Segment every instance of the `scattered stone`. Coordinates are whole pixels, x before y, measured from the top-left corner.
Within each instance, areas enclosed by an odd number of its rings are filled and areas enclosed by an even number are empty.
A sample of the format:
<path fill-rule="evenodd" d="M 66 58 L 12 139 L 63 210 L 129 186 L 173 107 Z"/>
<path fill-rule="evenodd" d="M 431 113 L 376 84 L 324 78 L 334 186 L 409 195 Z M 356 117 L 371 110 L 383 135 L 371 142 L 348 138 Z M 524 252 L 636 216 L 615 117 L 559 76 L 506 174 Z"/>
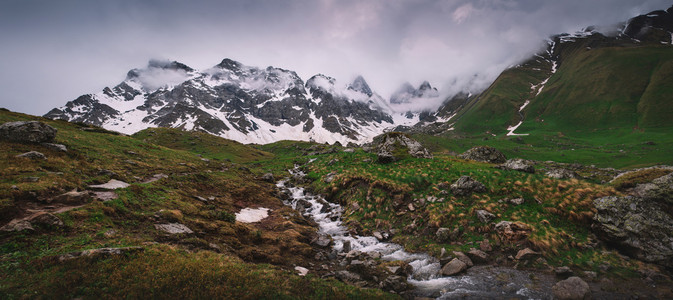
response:
<path fill-rule="evenodd" d="M 105 236 L 109 238 L 114 237 L 115 237 L 117 233 L 116 230 L 112 229 L 108 230 L 104 233 Z"/>
<path fill-rule="evenodd" d="M 413 204 L 411 203 L 409 203 L 408 206 L 409 211 L 413 212 L 414 210 L 415 212 L 415 208 Z"/>
<path fill-rule="evenodd" d="M 195 199 L 204 203 L 208 203 L 209 201 L 209 200 L 201 196 L 193 195 L 192 197 Z"/>
<path fill-rule="evenodd" d="M 504 163 L 506 160 L 506 156 L 496 149 L 492 147 L 484 146 L 478 146 L 472 148 L 461 154 L 457 157 L 463 158 L 461 159 L 471 160 L 496 164 Z"/>
<path fill-rule="evenodd" d="M 327 183 L 331 183 L 335 178 L 335 176 L 339 173 L 333 172 L 329 172 L 325 177 L 324 182 Z"/>
<path fill-rule="evenodd" d="M 47 203 L 51 203 L 53 202 L 58 203 L 71 204 L 75 204 L 86 203 L 92 200 L 92 194 L 88 191 L 84 191 L 78 192 L 76 189 L 71 191 L 57 196 L 48 200 Z"/>
<path fill-rule="evenodd" d="M 354 153 L 355 151 L 355 150 L 351 148 L 347 148 L 342 151 L 345 153 Z"/>
<path fill-rule="evenodd" d="M 372 143 L 375 146 L 379 163 L 390 163 L 402 159 L 406 155 L 417 158 L 426 158 L 431 159 L 434 157 L 420 143 L 406 134 L 397 132 L 389 132 L 375 137 Z"/>
<path fill-rule="evenodd" d="M 492 246 L 491 245 L 489 240 L 487 239 L 485 239 L 479 242 L 480 251 L 481 250 L 485 252 L 489 252 L 493 250 Z"/>
<path fill-rule="evenodd" d="M 272 173 L 266 173 L 260 178 L 264 181 L 270 183 L 275 183 L 275 179 Z"/>
<path fill-rule="evenodd" d="M 26 219 L 33 225 L 43 225 L 57 227 L 62 226 L 64 225 L 62 221 L 56 216 L 50 213 L 46 212 L 39 212 Z"/>
<path fill-rule="evenodd" d="M 7 224 L 2 227 L 0 227 L 0 231 L 9 232 L 17 232 L 25 230 L 34 231 L 34 229 L 31 224 L 31 223 L 25 220 L 12 220 Z"/>
<path fill-rule="evenodd" d="M 178 223 L 169 223 L 165 224 L 156 224 L 154 225 L 157 230 L 160 230 L 170 234 L 181 234 L 183 233 L 190 234 L 194 232 L 186 226 L 182 224 Z"/>
<path fill-rule="evenodd" d="M 472 248 L 465 254 L 475 263 L 486 263 L 490 260 L 488 254 L 483 251 Z"/>
<path fill-rule="evenodd" d="M 293 269 L 296 271 L 297 271 L 299 276 L 305 276 L 309 271 L 309 269 L 299 266 L 297 266 Z"/>
<path fill-rule="evenodd" d="M 92 191 L 93 197 L 94 199 L 105 202 L 108 201 L 113 200 L 118 198 L 118 196 L 115 192 L 111 191 L 94 191 L 93 193 Z"/>
<path fill-rule="evenodd" d="M 24 143 L 49 143 L 53 141 L 57 132 L 56 129 L 42 122 L 36 121 L 20 121 L 16 122 L 8 122 L 0 125 L 0 140 L 5 140 Z"/>
<path fill-rule="evenodd" d="M 533 164 L 529 161 L 522 159 L 509 159 L 511 160 L 507 160 L 504 164 L 502 164 L 497 167 L 503 169 L 508 170 L 512 170 L 530 173 L 534 173 L 535 171 Z"/>
<path fill-rule="evenodd" d="M 591 299 L 591 291 L 589 285 L 580 278 L 578 277 L 571 277 L 565 280 L 560 281 L 552 287 L 552 292 L 555 299 L 564 300 L 578 300 Z"/>
<path fill-rule="evenodd" d="M 554 169 L 547 172 L 546 171 L 546 176 L 551 178 L 558 179 L 570 179 L 579 178 L 580 176 L 575 172 L 570 170 L 564 169 Z"/>
<path fill-rule="evenodd" d="M 326 248 L 332 244 L 332 238 L 328 235 L 322 234 L 318 234 L 310 243 L 323 248 Z"/>
<path fill-rule="evenodd" d="M 531 231 L 531 227 L 524 223 L 520 222 L 500 221 L 495 226 L 496 233 L 500 236 L 501 240 L 509 242 L 515 242 L 522 241 L 527 239 Z"/>
<path fill-rule="evenodd" d="M 396 293 L 400 293 L 409 289 L 409 287 L 406 278 L 401 276 L 395 275 L 391 275 L 381 282 L 380 283 L 380 288 L 386 291 L 392 291 Z"/>
<path fill-rule="evenodd" d="M 532 260 L 538 258 L 540 255 L 540 253 L 536 252 L 529 248 L 525 248 L 517 252 L 517 254 L 515 257 L 516 260 Z"/>
<path fill-rule="evenodd" d="M 476 213 L 478 219 L 483 223 L 488 223 L 492 221 L 496 216 L 493 214 L 485 210 L 477 210 Z"/>
<path fill-rule="evenodd" d="M 126 255 L 144 251 L 143 247 L 136 246 L 134 247 L 106 248 L 92 249 L 81 251 L 72 252 L 56 256 L 56 259 L 61 262 L 73 259 L 80 257 L 104 257 L 120 255 Z"/>
<path fill-rule="evenodd" d="M 373 236 L 379 241 L 383 241 L 384 239 L 383 235 L 379 231 L 375 231 L 372 233 L 372 237 Z"/>
<path fill-rule="evenodd" d="M 358 282 L 362 280 L 360 276 L 358 274 L 344 270 L 340 271 L 335 272 L 335 277 L 340 280 L 347 283 L 354 283 Z"/>
<path fill-rule="evenodd" d="M 142 181 L 142 183 L 149 183 L 157 181 L 164 178 L 168 178 L 168 175 L 161 173 L 157 174 L 156 174 L 151 177 L 148 178 Z"/>
<path fill-rule="evenodd" d="M 25 177 L 21 179 L 23 180 L 21 181 L 26 182 L 38 182 L 40 178 L 38 177 Z"/>
<path fill-rule="evenodd" d="M 557 277 L 566 278 L 567 278 L 574 275 L 573 271 L 567 266 L 562 266 L 554 269 L 554 272 Z"/>
<path fill-rule="evenodd" d="M 96 189 L 110 190 L 117 189 L 126 188 L 130 186 L 130 184 L 114 179 L 112 179 L 107 182 L 108 183 L 96 185 L 89 185 L 89 188 Z"/>
<path fill-rule="evenodd" d="M 453 255 L 461 261 L 467 265 L 467 267 L 471 267 L 475 264 L 472 261 L 465 253 L 457 251 L 453 251 Z"/>
<path fill-rule="evenodd" d="M 485 186 L 480 182 L 475 180 L 468 176 L 461 176 L 457 181 L 450 186 L 452 193 L 457 196 L 468 196 L 476 192 L 485 192 L 486 190 Z"/>
<path fill-rule="evenodd" d="M 55 151 L 64 152 L 68 152 L 67 148 L 65 145 L 52 143 L 42 143 L 43 146 L 47 148 Z"/>
<path fill-rule="evenodd" d="M 650 263 L 656 263 L 670 268 L 673 267 L 673 217 L 663 208 L 661 203 L 643 198 L 630 196 L 623 197 L 609 196 L 594 200 L 594 204 L 597 210 L 592 227 L 597 236 L 608 243 L 616 246 L 620 250 L 628 255 Z"/>
<path fill-rule="evenodd" d="M 516 205 L 520 205 L 524 203 L 524 198 L 513 198 L 515 199 L 511 199 L 508 201 L 512 204 Z"/>
<path fill-rule="evenodd" d="M 447 242 L 451 240 L 451 234 L 452 230 L 448 228 L 442 228 L 444 227 L 440 228 L 436 231 L 436 233 L 437 241 L 443 243 Z"/>
<path fill-rule="evenodd" d="M 597 277 L 597 273 L 593 271 L 584 271 L 584 275 L 588 280 L 592 280 L 592 281 L 596 279 Z"/>
<path fill-rule="evenodd" d="M 451 276 L 459 273 L 466 270 L 467 269 L 467 265 L 459 259 L 455 258 L 452 260 L 444 266 L 443 266 L 441 270 L 441 274 L 444 276 Z"/>
<path fill-rule="evenodd" d="M 21 154 L 15 156 L 18 158 L 26 158 L 35 160 L 38 159 L 47 159 L 45 155 L 42 153 L 35 151 L 31 151 Z"/>

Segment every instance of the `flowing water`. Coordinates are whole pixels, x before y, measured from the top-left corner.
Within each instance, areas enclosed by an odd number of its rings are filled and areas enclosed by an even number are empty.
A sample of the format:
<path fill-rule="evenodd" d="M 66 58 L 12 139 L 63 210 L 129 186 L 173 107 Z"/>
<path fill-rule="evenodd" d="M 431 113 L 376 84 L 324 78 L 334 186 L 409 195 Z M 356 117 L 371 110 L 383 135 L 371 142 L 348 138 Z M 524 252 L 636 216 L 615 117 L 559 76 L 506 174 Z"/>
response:
<path fill-rule="evenodd" d="M 439 260 L 425 253 L 414 253 L 406 252 L 402 246 L 398 244 L 380 241 L 372 236 L 365 236 L 351 235 L 341 221 L 343 209 L 340 205 L 326 201 L 321 196 L 308 193 L 302 187 L 288 186 L 288 180 L 284 180 L 277 183 L 278 188 L 291 192 L 291 198 L 285 204 L 297 209 L 298 204 L 308 202 L 311 206 L 305 205 L 304 215 L 312 218 L 319 226 L 319 233 L 331 236 L 334 242 L 333 249 L 339 252 L 343 251 L 344 242 L 350 242 L 351 249 L 370 254 L 377 252 L 381 254 L 383 260 L 393 261 L 398 260 L 407 262 L 414 269 L 407 281 L 415 287 L 414 295 L 432 297 L 439 299 L 477 299 L 492 298 L 525 299 L 545 299 L 550 298 L 549 292 L 554 279 L 550 275 L 527 272 L 504 267 L 488 266 L 476 266 L 469 269 L 464 275 L 458 276 L 444 277 L 440 275 L 441 266 Z M 306 175 L 296 167 L 289 172 L 293 177 L 302 177 Z"/>

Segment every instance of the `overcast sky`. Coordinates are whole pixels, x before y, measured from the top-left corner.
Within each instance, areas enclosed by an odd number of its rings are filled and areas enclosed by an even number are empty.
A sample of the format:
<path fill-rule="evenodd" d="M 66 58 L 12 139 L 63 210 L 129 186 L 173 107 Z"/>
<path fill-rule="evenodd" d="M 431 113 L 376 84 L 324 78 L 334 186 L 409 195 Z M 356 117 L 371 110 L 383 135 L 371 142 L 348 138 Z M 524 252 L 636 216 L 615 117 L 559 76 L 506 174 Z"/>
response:
<path fill-rule="evenodd" d="M 270 65 L 296 71 L 305 80 L 319 72 L 346 82 L 361 73 L 375 91 L 387 98 L 404 80 L 418 86 L 425 79 L 445 93 L 470 84 L 473 90 L 488 84 L 506 67 L 537 51 L 546 37 L 556 33 L 573 32 L 590 25 L 613 24 L 650 11 L 670 7 L 672 1 L 654 0 L 361 0 L 243 0 L 239 1 L 135 0 L 102 1 L 90 0 L 0 0 L 0 106 L 16 111 L 40 115 L 83 94 L 99 92 L 106 86 L 114 86 L 123 80 L 129 69 L 145 67 L 151 58 L 180 61 L 196 69 L 210 68 L 227 57 L 252 66 L 266 67 Z"/>

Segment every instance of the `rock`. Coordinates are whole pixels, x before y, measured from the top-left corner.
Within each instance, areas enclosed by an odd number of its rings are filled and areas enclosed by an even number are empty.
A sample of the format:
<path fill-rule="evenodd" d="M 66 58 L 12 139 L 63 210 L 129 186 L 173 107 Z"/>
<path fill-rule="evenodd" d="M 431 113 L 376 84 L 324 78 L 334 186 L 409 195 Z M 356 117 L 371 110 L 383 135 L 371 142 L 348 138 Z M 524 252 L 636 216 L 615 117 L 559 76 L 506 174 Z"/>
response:
<path fill-rule="evenodd" d="M 56 227 L 62 226 L 64 225 L 62 221 L 56 216 L 50 213 L 46 212 L 39 212 L 29 217 L 27 221 L 28 221 L 33 225 L 42 225 Z"/>
<path fill-rule="evenodd" d="M 329 172 L 325 177 L 324 182 L 327 183 L 331 183 L 335 178 L 338 173 L 334 172 Z"/>
<path fill-rule="evenodd" d="M 634 190 L 634 194 L 639 197 L 649 200 L 657 201 L 669 204 L 673 204 L 673 172 L 655 179 L 650 183 L 642 184 L 638 184 Z"/>
<path fill-rule="evenodd" d="M 400 276 L 396 275 L 391 275 L 381 282 L 380 281 L 379 287 L 385 291 L 392 291 L 396 293 L 400 293 L 409 289 L 409 286 L 405 277 Z"/>
<path fill-rule="evenodd" d="M 496 217 L 495 215 L 485 210 L 477 210 L 476 213 L 478 219 L 483 223 L 488 223 Z"/>
<path fill-rule="evenodd" d="M 14 142 L 27 143 L 50 143 L 54 140 L 57 130 L 54 128 L 42 122 L 36 121 L 19 121 L 17 122 L 8 122 L 0 125 L 0 140 L 6 140 Z"/>
<path fill-rule="evenodd" d="M 317 246 L 324 248 L 328 247 L 332 242 L 332 238 L 328 235 L 322 234 L 318 234 L 311 242 L 311 243 L 316 245 Z"/>
<path fill-rule="evenodd" d="M 554 272 L 556 276 L 563 278 L 567 278 L 571 276 L 573 276 L 573 270 L 566 266 L 562 266 L 554 269 Z"/>
<path fill-rule="evenodd" d="M 522 159 L 509 159 L 511 160 L 507 160 L 504 164 L 497 166 L 502 169 L 520 171 L 529 173 L 533 173 L 536 171 L 535 170 L 533 166 L 529 161 Z"/>
<path fill-rule="evenodd" d="M 299 276 L 305 276 L 309 271 L 308 269 L 300 266 L 297 266 L 293 269 L 296 271 L 297 271 Z"/>
<path fill-rule="evenodd" d="M 340 271 L 335 272 L 335 277 L 340 280 L 347 283 L 354 283 L 358 282 L 362 280 L 360 276 L 358 274 L 344 270 Z"/>
<path fill-rule="evenodd" d="M 447 242 L 451 240 L 451 234 L 452 230 L 448 228 L 444 228 L 442 227 L 437 230 L 435 236 L 436 234 L 437 240 L 438 242 L 443 243 Z"/>
<path fill-rule="evenodd" d="M 655 201 L 631 196 L 621 197 L 609 196 L 593 200 L 597 210 L 592 227 L 598 238 L 616 247 L 622 252 L 630 256 L 647 262 L 660 264 L 669 268 L 673 267 L 673 218 L 661 204 Z"/>
<path fill-rule="evenodd" d="M 164 178 L 168 178 L 169 176 L 165 174 L 161 173 L 157 174 L 156 174 L 142 181 L 142 183 L 149 183 L 157 181 Z"/>
<path fill-rule="evenodd" d="M 116 199 L 118 198 L 118 196 L 115 192 L 111 191 L 96 191 L 92 192 L 93 196 L 93 198 L 104 202 Z"/>
<path fill-rule="evenodd" d="M 275 183 L 275 179 L 272 173 L 265 173 L 261 178 L 263 181 L 271 183 Z"/>
<path fill-rule="evenodd" d="M 82 251 L 72 252 L 56 256 L 56 259 L 61 262 L 73 259 L 80 257 L 105 257 L 117 255 L 126 255 L 144 251 L 143 247 L 136 246 L 134 247 L 106 248 L 91 249 Z"/>
<path fill-rule="evenodd" d="M 524 198 L 513 198 L 515 199 L 510 199 L 509 202 L 514 205 L 520 205 L 524 203 Z"/>
<path fill-rule="evenodd" d="M 524 223 L 520 222 L 500 221 L 495 226 L 496 233 L 498 234 L 502 241 L 509 242 L 515 242 L 522 241 L 527 239 L 531 231 L 531 227 Z"/>
<path fill-rule="evenodd" d="M 77 204 L 86 203 L 91 201 L 92 197 L 91 193 L 88 191 L 83 191 L 79 192 L 76 190 L 72 190 L 72 191 L 62 194 L 48 200 L 47 202 L 50 203 L 54 202 L 56 203 L 73 204 Z"/>
<path fill-rule="evenodd" d="M 2 227 L 0 227 L 0 231 L 9 232 L 17 232 L 25 230 L 34 231 L 34 229 L 31 224 L 31 223 L 25 220 L 12 220 L 7 224 Z"/>
<path fill-rule="evenodd" d="M 525 248 L 517 252 L 516 256 L 515 257 L 516 260 L 532 260 L 538 258 L 540 255 L 540 253 L 536 252 L 529 248 Z"/>
<path fill-rule="evenodd" d="M 472 261 L 465 253 L 457 251 L 453 251 L 453 255 L 461 261 L 467 265 L 467 267 L 471 267 L 474 265 Z"/>
<path fill-rule="evenodd" d="M 465 254 L 474 262 L 477 263 L 486 263 L 490 260 L 488 254 L 483 251 L 472 248 Z"/>
<path fill-rule="evenodd" d="M 43 146 L 47 148 L 55 151 L 64 152 L 68 152 L 67 148 L 65 145 L 52 143 L 42 143 Z"/>
<path fill-rule="evenodd" d="M 96 189 L 110 190 L 115 189 L 125 188 L 131 185 L 128 185 L 130 184 L 114 179 L 112 179 L 107 182 L 108 183 L 96 185 L 89 185 L 89 188 Z"/>
<path fill-rule="evenodd" d="M 415 208 L 413 204 L 411 203 L 409 203 L 408 206 L 408 210 L 412 212 L 415 211 Z"/>
<path fill-rule="evenodd" d="M 591 291 L 589 285 L 580 278 L 578 277 L 571 277 L 565 280 L 557 282 L 552 288 L 552 292 L 555 299 L 564 300 L 576 300 L 591 299 Z"/>
<path fill-rule="evenodd" d="M 35 151 L 31 151 L 18 155 L 15 156 L 18 158 L 39 159 L 47 159 L 47 157 L 42 153 Z"/>
<path fill-rule="evenodd" d="M 468 176 L 461 176 L 457 181 L 450 186 L 452 193 L 457 196 L 468 196 L 476 192 L 485 192 L 486 190 L 485 186 L 480 182 L 475 180 Z"/>
<path fill-rule="evenodd" d="M 579 178 L 580 176 L 575 172 L 570 170 L 564 169 L 560 168 L 562 169 L 554 169 L 547 172 L 546 171 L 546 176 L 551 178 L 558 179 L 568 179 Z"/>
<path fill-rule="evenodd" d="M 40 178 L 38 177 L 25 177 L 21 179 L 23 180 L 21 181 L 26 182 L 38 182 Z"/>
<path fill-rule="evenodd" d="M 480 251 L 481 250 L 485 252 L 489 252 L 493 250 L 492 246 L 491 245 L 489 240 L 487 239 L 485 239 L 479 242 Z"/>
<path fill-rule="evenodd" d="M 444 266 L 442 267 L 441 271 L 440 271 L 443 276 L 449 276 L 454 275 L 466 270 L 467 269 L 467 265 L 463 262 L 457 258 L 455 258 L 452 260 Z"/>
<path fill-rule="evenodd" d="M 404 158 L 407 156 L 418 158 L 426 158 L 431 159 L 434 157 L 420 143 L 406 134 L 397 132 L 389 132 L 375 137 L 372 143 L 376 149 L 378 159 L 379 163 L 390 163 Z"/>
<path fill-rule="evenodd" d="M 595 280 L 597 277 L 597 273 L 593 271 L 584 271 L 584 276 L 589 280 Z"/>
<path fill-rule="evenodd" d="M 471 148 L 462 154 L 461 153 L 458 157 L 468 160 L 471 160 L 496 164 L 504 163 L 506 160 L 506 156 L 496 149 L 492 147 L 484 146 L 479 146 Z"/>
<path fill-rule="evenodd" d="M 383 235 L 379 232 L 378 231 L 374 231 L 372 234 L 372 236 L 373 236 L 379 241 L 383 241 L 384 239 Z"/>
<path fill-rule="evenodd" d="M 181 234 L 183 233 L 190 234 L 194 232 L 186 226 L 182 224 L 178 223 L 169 223 L 165 224 L 156 224 L 154 225 L 157 230 L 160 230 L 170 234 Z"/>

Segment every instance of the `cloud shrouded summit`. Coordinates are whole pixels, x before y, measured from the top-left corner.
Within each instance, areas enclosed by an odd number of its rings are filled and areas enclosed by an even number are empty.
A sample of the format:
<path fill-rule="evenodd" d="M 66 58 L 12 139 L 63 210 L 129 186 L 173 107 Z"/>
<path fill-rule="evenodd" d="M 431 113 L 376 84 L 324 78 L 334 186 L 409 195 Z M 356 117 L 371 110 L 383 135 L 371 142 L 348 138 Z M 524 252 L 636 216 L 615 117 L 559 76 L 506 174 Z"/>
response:
<path fill-rule="evenodd" d="M 541 1 L 525 0 L 408 0 L 391 0 L 351 1 L 347 0 L 227 1 L 73 1 L 10 1 L 0 3 L 0 76 L 1 106 L 27 113 L 40 114 L 82 94 L 93 92 L 122 81 L 129 69 L 144 67 L 151 58 L 176 60 L 196 69 L 205 69 L 228 57 L 249 65 L 264 67 L 269 65 L 294 70 L 305 80 L 320 72 L 348 83 L 362 74 L 372 89 L 387 98 L 407 80 L 415 86 L 426 80 L 443 93 L 456 92 L 457 88 L 484 88 L 504 69 L 539 49 L 543 39 L 552 34 L 575 31 L 590 25 L 611 25 L 639 14 L 671 6 L 668 1 L 596 0 Z"/>

